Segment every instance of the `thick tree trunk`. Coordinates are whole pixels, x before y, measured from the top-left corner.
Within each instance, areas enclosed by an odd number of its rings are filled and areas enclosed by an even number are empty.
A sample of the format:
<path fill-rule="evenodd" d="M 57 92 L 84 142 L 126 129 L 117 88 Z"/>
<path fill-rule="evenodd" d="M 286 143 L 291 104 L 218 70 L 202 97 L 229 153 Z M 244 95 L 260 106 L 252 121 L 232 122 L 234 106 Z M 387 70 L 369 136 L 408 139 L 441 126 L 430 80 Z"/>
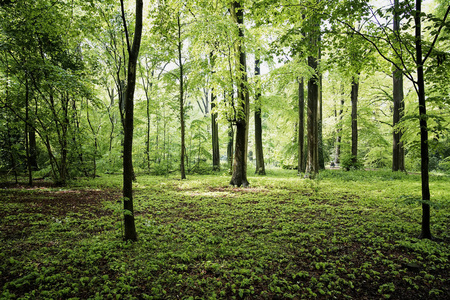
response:
<path fill-rule="evenodd" d="M 317 76 L 314 76 L 309 79 L 308 84 L 308 97 L 307 120 L 307 137 L 308 143 L 307 147 L 308 153 L 308 157 L 305 174 L 305 177 L 314 178 L 319 171 L 318 146 L 318 101 L 319 93 L 318 80 Z M 308 64 L 313 70 L 317 70 L 317 58 L 310 56 L 308 58 Z"/>
<path fill-rule="evenodd" d="M 231 11 L 234 21 L 238 27 L 239 33 L 239 42 L 237 43 L 236 52 L 238 54 L 239 58 L 236 69 L 239 70 L 240 78 L 238 86 L 238 106 L 236 120 L 236 138 L 234 159 L 233 168 L 233 172 L 230 184 L 236 186 L 248 186 L 249 183 L 247 179 L 247 158 L 248 136 L 248 125 L 249 103 L 249 94 L 247 86 L 246 61 L 246 54 L 242 45 L 244 36 L 243 27 L 244 13 L 242 8 L 240 2 L 234 1 L 231 6 Z"/>
<path fill-rule="evenodd" d="M 36 136 L 36 132 L 34 128 L 30 126 L 29 129 L 28 133 L 29 141 L 29 148 L 30 154 L 29 152 L 30 157 L 29 157 L 32 171 L 33 170 L 38 170 L 37 155 L 37 149 Z M 33 121 L 30 120 L 31 124 L 33 124 Z"/>
<path fill-rule="evenodd" d="M 352 119 L 351 126 L 352 131 L 351 142 L 352 165 L 355 167 L 357 165 L 358 143 L 358 138 L 357 115 L 358 92 L 359 88 L 359 79 L 354 77 L 352 81 L 351 88 L 351 103 L 352 107 L 351 114 L 351 121 Z"/>
<path fill-rule="evenodd" d="M 393 73 L 393 101 L 394 105 L 393 112 L 393 156 L 392 171 L 405 171 L 404 158 L 404 149 L 403 144 L 401 140 L 402 136 L 402 132 L 397 126 L 400 122 L 403 115 L 404 106 L 403 99 L 403 83 L 402 74 L 400 70 L 395 70 Z"/>
<path fill-rule="evenodd" d="M 219 171 L 220 169 L 220 159 L 219 138 L 218 130 L 217 113 L 214 109 L 216 105 L 216 97 L 214 93 L 214 89 L 211 89 L 211 122 L 212 144 L 212 150 L 213 170 L 215 171 Z M 211 67 L 212 69 L 214 66 L 214 58 L 213 53 L 210 53 L 210 57 Z"/>
<path fill-rule="evenodd" d="M 214 171 L 219 171 L 220 169 L 220 156 L 219 141 L 218 126 L 217 117 L 217 113 L 212 111 L 211 115 L 212 140 L 213 168 Z M 216 99 L 215 95 L 211 91 L 211 110 L 215 109 L 215 103 Z"/>
<path fill-rule="evenodd" d="M 393 129 L 393 154 L 392 171 L 405 171 L 404 158 L 404 149 L 403 144 L 401 140 L 402 136 L 402 131 L 398 128 L 396 128 L 400 122 L 403 115 L 404 107 L 403 96 L 403 76 L 401 70 L 396 68 L 393 72 Z M 394 12 L 393 29 L 394 33 L 398 33 L 400 29 L 399 0 L 394 0 Z"/>
<path fill-rule="evenodd" d="M 305 172 L 306 165 L 304 151 L 305 153 L 304 144 L 304 133 L 305 129 L 304 110 L 305 99 L 304 90 L 304 77 L 298 80 L 298 105 L 299 109 L 298 113 L 299 115 L 298 138 L 298 174 Z"/>
<path fill-rule="evenodd" d="M 262 134 L 262 130 L 261 107 L 261 91 L 259 86 L 255 96 L 255 114 L 254 112 L 255 120 L 255 147 L 256 163 L 256 167 L 255 174 L 262 175 L 266 175 L 265 168 L 264 157 L 263 153 Z M 259 81 L 260 73 L 260 61 L 258 57 L 255 61 L 255 75 Z"/>
<path fill-rule="evenodd" d="M 418 99 L 419 105 L 421 148 L 421 168 L 422 190 L 422 200 L 424 201 L 422 204 L 422 222 L 420 238 L 433 239 L 430 227 L 430 205 L 425 201 L 430 201 L 429 176 L 429 164 L 428 141 L 428 134 L 427 119 L 425 93 L 424 74 L 422 52 L 421 27 L 421 0 L 416 0 L 415 25 L 416 52 L 417 80 Z"/>
<path fill-rule="evenodd" d="M 123 186 L 124 208 L 124 239 L 133 241 L 137 240 L 134 216 L 132 185 L 134 174 L 133 170 L 132 157 L 133 136 L 134 128 L 134 96 L 136 80 L 136 66 L 141 42 L 143 13 L 143 0 L 136 0 L 136 21 L 133 42 L 131 48 L 127 39 L 127 42 L 129 55 L 127 75 L 127 83 L 124 102 L 125 111 L 124 122 L 124 139 L 123 162 Z M 121 0 L 122 10 L 122 16 L 124 23 L 125 31 L 127 32 L 126 22 L 123 7 L 123 0 Z"/>

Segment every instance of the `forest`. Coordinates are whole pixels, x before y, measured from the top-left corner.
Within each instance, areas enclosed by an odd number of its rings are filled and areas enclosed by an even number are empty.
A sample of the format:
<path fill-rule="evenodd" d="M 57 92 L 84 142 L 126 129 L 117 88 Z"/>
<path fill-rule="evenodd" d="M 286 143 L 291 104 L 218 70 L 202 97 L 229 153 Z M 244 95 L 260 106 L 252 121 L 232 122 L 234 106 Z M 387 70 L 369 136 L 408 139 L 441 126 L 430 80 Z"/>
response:
<path fill-rule="evenodd" d="M 450 0 L 120 0 L 0 0 L 0 260 L 0 299 L 353 299 L 449 299 L 450 291 Z"/>

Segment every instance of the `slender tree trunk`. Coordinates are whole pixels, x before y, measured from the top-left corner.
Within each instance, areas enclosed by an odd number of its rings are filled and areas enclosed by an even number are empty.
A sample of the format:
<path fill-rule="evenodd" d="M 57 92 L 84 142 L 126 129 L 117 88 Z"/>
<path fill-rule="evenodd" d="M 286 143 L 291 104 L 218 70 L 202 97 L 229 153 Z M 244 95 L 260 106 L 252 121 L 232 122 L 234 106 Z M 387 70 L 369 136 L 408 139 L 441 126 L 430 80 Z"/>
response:
<path fill-rule="evenodd" d="M 404 99 L 403 90 L 403 76 L 401 70 L 396 68 L 393 72 L 393 139 L 393 154 L 392 171 L 405 171 L 404 158 L 404 149 L 403 144 L 401 140 L 402 136 L 401 130 L 397 127 L 400 122 L 403 115 L 404 106 L 403 97 Z M 394 11 L 393 30 L 395 34 L 398 34 L 400 27 L 399 4 L 399 0 L 394 0 Z"/>
<path fill-rule="evenodd" d="M 319 168 L 323 170 L 324 168 L 325 170 L 325 164 L 323 148 L 324 148 L 323 143 L 323 106 L 323 77 L 321 72 L 319 75 L 319 109 L 318 130 L 318 140 L 319 138 L 318 144 L 318 152 Z M 319 52 L 318 56 L 319 62 L 321 61 L 322 57 L 321 51 L 321 47 L 319 47 Z M 319 37 L 319 42 L 321 39 L 319 35 Z"/>
<path fill-rule="evenodd" d="M 353 78 L 351 86 L 351 102 L 352 106 L 351 117 L 352 121 L 351 124 L 352 134 L 351 139 L 352 143 L 351 144 L 352 164 L 355 168 L 356 167 L 358 158 L 357 159 L 358 149 L 358 138 L 357 115 L 358 92 L 359 88 L 359 79 L 354 77 Z"/>
<path fill-rule="evenodd" d="M 228 165 L 228 166 L 230 174 L 232 174 L 233 168 L 233 159 L 234 161 L 233 155 L 234 137 L 234 131 L 232 122 L 229 123 L 228 134 L 227 155 Z"/>
<path fill-rule="evenodd" d="M 179 104 L 180 108 L 181 142 L 180 161 L 180 165 L 181 179 L 186 179 L 185 165 L 186 153 L 185 155 L 186 150 L 185 143 L 185 131 L 184 108 L 184 77 L 182 57 L 182 47 L 181 32 L 181 28 L 180 15 L 177 16 L 178 34 L 178 56 L 180 71 L 180 76 L 179 81 L 180 79 L 179 91 L 180 95 Z"/>
<path fill-rule="evenodd" d="M 236 69 L 239 70 L 240 78 L 238 86 L 238 110 L 236 118 L 236 138 L 235 149 L 232 178 L 229 184 L 236 186 L 248 186 L 247 173 L 248 127 L 249 105 L 249 95 L 247 86 L 246 61 L 246 54 L 243 48 L 244 31 L 242 27 L 244 23 L 244 13 L 240 3 L 241 2 L 234 1 L 231 5 L 231 12 L 234 22 L 238 26 L 239 36 L 239 42 L 237 43 L 236 52 L 238 54 L 239 58 Z"/>
<path fill-rule="evenodd" d="M 146 97 L 146 118 L 147 122 L 146 135 L 146 154 L 147 170 L 150 171 L 150 138 L 151 124 L 150 101 L 151 99 L 150 94 L 153 84 L 153 82 L 149 82 L 149 75 L 147 70 L 147 77 L 146 79 L 142 78 L 144 88 Z M 152 69 L 150 77 L 153 78 L 154 74 L 154 72 Z"/>
<path fill-rule="evenodd" d="M 255 174 L 262 175 L 266 175 L 265 168 L 264 157 L 263 153 L 262 132 L 261 104 L 261 90 L 259 86 L 255 96 L 255 114 L 254 112 L 255 120 L 255 147 L 256 163 L 256 167 Z M 256 57 L 255 62 L 255 76 L 259 81 L 260 73 L 260 59 Z"/>
<path fill-rule="evenodd" d="M 134 216 L 132 185 L 134 174 L 133 170 L 132 157 L 133 136 L 134 128 L 134 96 L 136 80 L 136 69 L 141 41 L 142 32 L 143 10 L 143 0 L 136 0 L 136 21 L 133 42 L 131 48 L 129 43 L 127 26 L 123 6 L 123 0 L 121 0 L 122 16 L 127 37 L 127 45 L 129 57 L 127 75 L 127 83 L 124 102 L 125 102 L 124 135 L 123 168 L 123 186 L 124 208 L 124 239 L 127 240 L 136 241 L 137 239 Z"/>
<path fill-rule="evenodd" d="M 416 55 L 417 77 L 417 83 L 419 107 L 421 147 L 421 168 L 422 190 L 422 200 L 424 201 L 422 204 L 422 222 L 420 238 L 433 239 L 430 227 L 430 205 L 425 201 L 430 201 L 429 176 L 429 164 L 428 141 L 428 137 L 427 116 L 426 109 L 425 90 L 422 51 L 421 26 L 421 0 L 416 0 L 415 25 Z"/>
<path fill-rule="evenodd" d="M 340 115 L 336 116 L 338 121 L 338 126 L 336 130 L 336 136 L 335 155 L 335 161 L 334 159 L 335 164 L 341 163 L 340 162 L 341 142 L 342 136 L 341 137 L 342 128 L 342 124 L 341 124 L 343 116 L 343 108 L 345 103 L 345 99 L 341 99 L 341 106 L 339 110 L 339 114 Z"/>
<path fill-rule="evenodd" d="M 305 129 L 304 111 L 305 100 L 304 89 L 304 79 L 303 77 L 298 80 L 298 102 L 299 112 L 298 110 L 299 115 L 298 138 L 298 174 L 305 172 L 306 165 L 304 151 L 305 153 L 304 144 L 304 133 Z"/>
<path fill-rule="evenodd" d="M 29 89 L 28 78 L 26 78 L 25 86 L 26 90 L 25 99 L 26 102 L 25 107 L 26 111 L 25 122 L 25 141 L 27 165 L 28 175 L 28 185 L 31 186 L 33 185 L 32 172 L 32 168 L 30 151 L 29 134 L 30 128 L 29 124 L 30 120 L 29 115 Z"/>
<path fill-rule="evenodd" d="M 216 101 L 216 97 L 214 93 L 214 89 L 212 87 L 211 92 L 211 122 L 212 144 L 212 153 L 213 167 L 213 171 L 219 171 L 220 169 L 220 157 L 219 140 L 218 127 L 217 116 L 217 112 L 215 112 Z M 215 62 L 214 58 L 214 55 L 211 51 L 210 55 L 211 69 L 215 68 L 214 67 Z"/>

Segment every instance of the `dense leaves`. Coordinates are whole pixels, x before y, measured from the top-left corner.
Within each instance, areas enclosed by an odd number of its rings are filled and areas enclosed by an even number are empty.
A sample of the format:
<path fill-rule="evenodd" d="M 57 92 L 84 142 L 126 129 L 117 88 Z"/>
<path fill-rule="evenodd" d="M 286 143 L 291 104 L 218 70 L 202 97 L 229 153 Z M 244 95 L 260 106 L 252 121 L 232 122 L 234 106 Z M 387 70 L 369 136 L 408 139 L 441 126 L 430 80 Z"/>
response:
<path fill-rule="evenodd" d="M 449 292 L 449 210 L 448 177 L 431 177 L 431 184 L 435 197 L 433 231 L 442 241 L 419 240 L 414 238 L 418 231 L 420 187 L 417 183 L 418 176 L 375 171 L 357 172 L 327 171 L 320 173 L 317 181 L 300 180 L 294 171 L 277 172 L 269 171 L 268 177 L 250 177 L 253 188 L 234 188 L 227 186 L 228 176 L 191 176 L 190 181 L 180 181 L 175 178 L 141 177 L 135 188 L 136 213 L 139 241 L 131 244 L 120 241 L 122 231 L 119 176 L 103 176 L 94 180 L 80 180 L 63 189 L 39 181 L 39 188 L 31 189 L 16 184 L 1 192 L 4 205 L 0 209 L 2 233 L 0 275 L 1 297 L 7 299 L 21 297 L 46 298 L 107 298 L 121 296 L 126 298 L 173 299 L 179 297 L 264 299 L 269 298 L 337 298 L 385 298 L 398 299 L 413 298 L 446 299 Z"/>

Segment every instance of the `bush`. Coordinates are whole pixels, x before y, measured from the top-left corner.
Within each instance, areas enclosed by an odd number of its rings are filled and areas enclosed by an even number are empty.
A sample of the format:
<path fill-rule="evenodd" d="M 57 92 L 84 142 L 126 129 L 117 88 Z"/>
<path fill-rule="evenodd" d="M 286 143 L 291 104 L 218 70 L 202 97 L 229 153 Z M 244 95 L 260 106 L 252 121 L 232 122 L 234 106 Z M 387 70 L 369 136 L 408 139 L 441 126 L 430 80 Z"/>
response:
<path fill-rule="evenodd" d="M 342 168 L 348 171 L 351 170 L 358 170 L 363 169 L 363 164 L 354 156 L 350 154 L 345 154 L 344 156 L 343 154 L 340 160 L 341 169 Z"/>

